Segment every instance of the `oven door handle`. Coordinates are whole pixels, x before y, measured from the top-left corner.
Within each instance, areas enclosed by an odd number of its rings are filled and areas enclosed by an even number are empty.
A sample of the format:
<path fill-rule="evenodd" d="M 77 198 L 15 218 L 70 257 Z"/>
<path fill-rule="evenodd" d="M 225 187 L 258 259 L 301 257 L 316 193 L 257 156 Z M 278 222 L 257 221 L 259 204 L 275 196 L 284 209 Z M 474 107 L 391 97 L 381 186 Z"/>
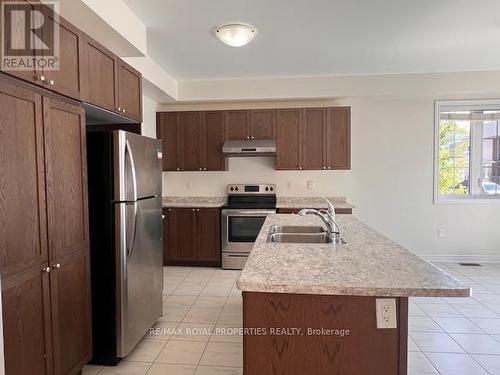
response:
<path fill-rule="evenodd" d="M 275 214 L 277 210 L 229 210 L 224 209 L 221 211 L 222 215 L 229 216 L 264 216 L 268 214 Z"/>

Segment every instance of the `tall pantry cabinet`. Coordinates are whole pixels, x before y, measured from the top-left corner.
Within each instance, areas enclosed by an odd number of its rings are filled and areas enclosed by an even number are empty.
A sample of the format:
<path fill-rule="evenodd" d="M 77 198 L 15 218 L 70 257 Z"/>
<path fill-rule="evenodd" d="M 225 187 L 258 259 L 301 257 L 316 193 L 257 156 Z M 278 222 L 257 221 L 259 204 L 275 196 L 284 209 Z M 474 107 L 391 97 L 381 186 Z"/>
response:
<path fill-rule="evenodd" d="M 91 357 L 91 325 L 89 247 L 86 168 L 85 116 L 80 104 L 35 88 L 0 75 L 0 272 L 2 279 L 2 294 L 6 375 L 78 374 Z"/>

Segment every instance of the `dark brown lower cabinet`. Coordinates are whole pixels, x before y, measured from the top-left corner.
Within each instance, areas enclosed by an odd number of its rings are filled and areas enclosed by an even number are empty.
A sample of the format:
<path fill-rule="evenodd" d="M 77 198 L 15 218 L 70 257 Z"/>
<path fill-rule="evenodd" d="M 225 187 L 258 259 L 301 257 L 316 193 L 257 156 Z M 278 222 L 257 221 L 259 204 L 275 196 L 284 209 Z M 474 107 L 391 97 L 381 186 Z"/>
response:
<path fill-rule="evenodd" d="M 298 214 L 298 212 L 302 209 L 296 208 L 278 208 L 277 211 L 278 214 Z M 335 208 L 335 213 L 338 214 L 352 214 L 352 208 Z"/>
<path fill-rule="evenodd" d="M 209 266 L 219 267 L 221 263 L 220 236 L 220 210 L 217 208 L 164 208 L 164 213 L 165 217 L 163 242 L 164 250 L 164 265 L 170 265 Z"/>
<path fill-rule="evenodd" d="M 3 328 L 3 336 L 5 351 L 5 373 L 11 375 L 46 375 L 53 374 L 52 345 L 52 336 L 50 306 L 49 274 L 42 271 L 42 267 L 38 267 L 27 272 L 2 280 Z"/>
<path fill-rule="evenodd" d="M 245 375 L 281 374 L 292 375 L 314 374 L 345 375 L 407 375 L 408 307 L 408 298 L 396 298 L 397 329 L 377 329 L 375 297 L 296 294 L 243 292 L 243 326 L 246 331 L 243 340 L 243 363 Z"/>

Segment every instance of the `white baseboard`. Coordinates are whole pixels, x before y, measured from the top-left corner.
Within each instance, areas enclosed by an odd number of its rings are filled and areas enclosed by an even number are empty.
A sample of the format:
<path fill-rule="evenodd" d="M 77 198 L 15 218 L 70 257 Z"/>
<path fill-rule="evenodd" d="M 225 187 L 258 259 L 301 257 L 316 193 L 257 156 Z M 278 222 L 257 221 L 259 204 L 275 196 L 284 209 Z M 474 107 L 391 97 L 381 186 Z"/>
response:
<path fill-rule="evenodd" d="M 500 255 L 424 255 L 421 257 L 430 262 L 443 262 L 464 263 L 500 263 Z"/>

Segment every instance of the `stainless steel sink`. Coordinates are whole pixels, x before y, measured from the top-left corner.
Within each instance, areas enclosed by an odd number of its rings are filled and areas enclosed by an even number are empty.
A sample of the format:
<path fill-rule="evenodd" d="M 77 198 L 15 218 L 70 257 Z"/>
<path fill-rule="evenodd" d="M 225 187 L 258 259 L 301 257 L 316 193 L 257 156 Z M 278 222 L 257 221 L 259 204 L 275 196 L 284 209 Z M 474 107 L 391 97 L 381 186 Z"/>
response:
<path fill-rule="evenodd" d="M 272 227 L 271 225 L 270 233 L 283 233 L 308 234 L 325 233 L 326 231 L 323 227 L 319 226 L 291 226 L 273 225 Z"/>
<path fill-rule="evenodd" d="M 324 233 L 271 233 L 269 237 L 269 242 L 282 243 L 311 243 L 326 244 L 330 243 L 335 244 L 346 244 L 346 241 L 342 239 L 332 238 L 328 234 L 323 232 Z"/>

